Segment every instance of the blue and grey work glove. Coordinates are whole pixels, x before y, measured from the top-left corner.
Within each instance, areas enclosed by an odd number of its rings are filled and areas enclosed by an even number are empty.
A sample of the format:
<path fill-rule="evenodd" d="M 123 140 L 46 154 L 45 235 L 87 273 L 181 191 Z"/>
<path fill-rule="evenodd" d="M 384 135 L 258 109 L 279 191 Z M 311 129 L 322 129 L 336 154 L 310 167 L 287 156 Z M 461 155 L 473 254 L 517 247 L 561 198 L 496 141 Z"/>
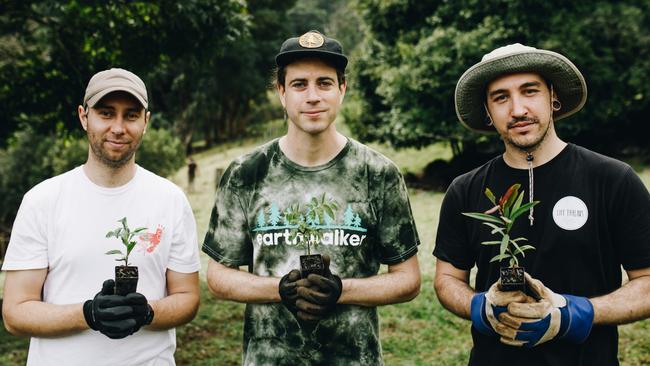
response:
<path fill-rule="evenodd" d="M 511 303 L 508 307 L 508 311 L 499 317 L 501 324 L 497 330 L 501 336 L 501 342 L 511 345 L 531 348 L 551 340 L 557 339 L 575 343 L 583 343 L 589 335 L 592 327 L 594 315 L 593 305 L 587 298 L 578 296 L 557 294 L 544 286 L 542 282 L 526 274 L 526 280 L 532 291 L 541 297 L 540 301 L 524 303 Z"/>
<path fill-rule="evenodd" d="M 472 324 L 475 329 L 483 334 L 494 337 L 500 337 L 496 330 L 503 327 L 499 320 L 500 315 L 507 312 L 507 305 L 513 302 L 526 302 L 528 298 L 522 291 L 500 291 L 498 280 L 490 287 L 488 291 L 475 294 L 471 300 L 470 313 Z"/>
<path fill-rule="evenodd" d="M 92 300 L 87 300 L 83 306 L 83 311 L 85 319 L 91 329 L 98 331 L 112 339 L 121 339 L 134 333 L 138 324 L 134 318 L 133 309 L 129 304 L 125 296 L 117 295 L 114 294 L 114 279 L 104 281 L 101 292 L 96 294 Z"/>
<path fill-rule="evenodd" d="M 328 255 L 323 255 L 324 269 L 324 275 L 313 274 L 309 274 L 307 278 L 301 279 L 296 282 L 298 298 L 295 303 L 297 310 L 297 318 L 305 322 L 318 322 L 329 314 L 335 307 L 342 292 L 342 281 L 339 276 L 332 274 L 329 268 L 330 258 Z"/>

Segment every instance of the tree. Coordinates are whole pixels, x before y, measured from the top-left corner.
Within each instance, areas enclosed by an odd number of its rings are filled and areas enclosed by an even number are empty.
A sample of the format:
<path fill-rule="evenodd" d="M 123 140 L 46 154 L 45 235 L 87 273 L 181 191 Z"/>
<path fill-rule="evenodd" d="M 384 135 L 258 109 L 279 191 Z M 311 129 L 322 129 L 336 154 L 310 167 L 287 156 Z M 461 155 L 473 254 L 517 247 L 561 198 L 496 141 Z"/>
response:
<path fill-rule="evenodd" d="M 573 61 L 586 77 L 590 95 L 583 112 L 556 124 L 561 137 L 606 152 L 619 152 L 622 145 L 648 149 L 644 138 L 650 130 L 648 124 L 640 123 L 650 111 L 650 33 L 650 2 L 643 0 L 580 2 L 549 1 L 545 2 L 498 0 L 492 1 L 432 2 L 357 0 L 366 32 L 353 73 L 357 91 L 351 93 L 345 113 L 346 122 L 361 139 L 385 141 L 397 146 L 423 146 L 435 142 L 451 142 L 455 155 L 459 155 L 466 149 L 476 149 L 477 144 L 499 145 L 496 139 L 468 132 L 458 123 L 453 102 L 456 82 L 463 72 L 481 59 L 482 55 L 497 47 L 516 42 L 560 52 Z"/>

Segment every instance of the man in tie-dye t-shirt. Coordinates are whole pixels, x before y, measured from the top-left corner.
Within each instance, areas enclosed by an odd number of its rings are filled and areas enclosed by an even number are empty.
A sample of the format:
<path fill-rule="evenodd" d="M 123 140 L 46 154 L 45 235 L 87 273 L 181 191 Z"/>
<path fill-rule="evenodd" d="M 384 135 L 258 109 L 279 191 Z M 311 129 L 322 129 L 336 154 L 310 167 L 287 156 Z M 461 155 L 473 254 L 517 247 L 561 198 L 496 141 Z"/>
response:
<path fill-rule="evenodd" d="M 376 306 L 409 301 L 419 293 L 420 273 L 416 254 L 419 242 L 404 182 L 399 170 L 389 159 L 360 143 L 337 132 L 334 122 L 346 91 L 344 72 L 347 62 L 339 42 L 313 30 L 299 37 L 291 38 L 284 42 L 276 59 L 278 68 L 277 89 L 288 120 L 287 134 L 262 146 L 233 162 L 222 176 L 203 249 L 211 258 L 208 270 L 208 283 L 212 292 L 219 298 L 246 303 L 243 356 L 243 365 L 381 365 L 382 361 Z M 296 235 L 296 207 L 306 208 L 315 201 L 334 203 L 319 215 L 307 214 L 300 217 L 316 235 L 310 235 L 312 252 L 323 254 L 327 268 L 322 274 L 299 274 L 299 257 L 305 253 L 306 236 Z M 381 263 L 388 266 L 387 273 L 378 274 Z"/>

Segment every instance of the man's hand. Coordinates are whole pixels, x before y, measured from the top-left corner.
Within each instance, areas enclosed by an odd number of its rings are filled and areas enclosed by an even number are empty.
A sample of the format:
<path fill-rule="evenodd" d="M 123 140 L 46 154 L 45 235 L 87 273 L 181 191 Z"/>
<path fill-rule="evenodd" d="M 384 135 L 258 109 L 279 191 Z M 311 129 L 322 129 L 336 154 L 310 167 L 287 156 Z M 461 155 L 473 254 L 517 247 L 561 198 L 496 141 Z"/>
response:
<path fill-rule="evenodd" d="M 91 329 L 98 331 L 112 339 L 119 339 L 135 333 L 137 324 L 133 316 L 133 309 L 128 303 L 126 297 L 114 294 L 114 282 L 112 279 L 104 281 L 101 291 L 95 295 L 93 299 L 85 302 L 83 306 L 83 311 L 85 319 Z"/>
<path fill-rule="evenodd" d="M 126 301 L 128 305 L 132 308 L 133 312 L 133 317 L 136 322 L 136 327 L 134 332 L 136 332 L 143 326 L 151 324 L 153 320 L 154 316 L 154 312 L 152 308 L 149 304 L 145 296 L 139 293 L 135 292 L 136 293 L 130 293 L 125 296 Z"/>
<path fill-rule="evenodd" d="M 591 331 L 594 315 L 593 305 L 587 298 L 569 295 L 559 295 L 544 286 L 542 282 L 526 274 L 526 280 L 532 290 L 542 299 L 532 303 L 512 303 L 508 306 L 507 311 L 498 317 L 502 324 L 497 331 L 502 335 L 501 342 L 515 346 L 533 347 L 553 339 L 562 339 L 574 343 L 581 343 L 585 341 Z"/>
<path fill-rule="evenodd" d="M 300 280 L 301 275 L 299 270 L 295 269 L 282 277 L 279 284 L 279 292 L 281 299 L 281 301 L 289 311 L 295 314 L 297 311 L 296 305 L 296 301 L 298 298 L 296 281 Z"/>
<path fill-rule="evenodd" d="M 322 319 L 335 308 L 336 304 L 342 293 L 342 282 L 339 276 L 333 275 L 329 269 L 330 257 L 326 255 L 322 255 L 325 266 L 325 272 L 323 276 L 316 274 L 310 274 L 307 278 L 297 281 L 297 290 L 298 298 L 295 304 L 298 311 L 297 316 L 299 319 L 307 322 L 316 322 Z"/>
<path fill-rule="evenodd" d="M 498 337 L 500 331 L 505 327 L 499 322 L 500 315 L 507 311 L 507 306 L 513 302 L 519 302 L 523 303 L 533 300 L 520 291 L 500 291 L 498 281 L 490 287 L 488 291 L 475 294 L 472 299 L 470 309 L 470 313 L 472 324 L 477 331 L 489 336 Z"/>

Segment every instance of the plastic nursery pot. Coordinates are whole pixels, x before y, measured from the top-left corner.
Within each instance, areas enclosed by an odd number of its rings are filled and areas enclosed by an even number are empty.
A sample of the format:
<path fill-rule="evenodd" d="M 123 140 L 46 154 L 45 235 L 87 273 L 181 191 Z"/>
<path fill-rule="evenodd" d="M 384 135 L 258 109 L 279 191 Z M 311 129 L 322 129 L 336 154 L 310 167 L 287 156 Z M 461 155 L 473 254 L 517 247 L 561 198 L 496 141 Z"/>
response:
<path fill-rule="evenodd" d="M 301 255 L 300 260 L 301 274 L 302 278 L 306 278 L 310 274 L 314 273 L 315 274 L 324 275 L 325 270 L 325 266 L 322 255 L 318 254 L 313 254 L 309 255 Z"/>
<path fill-rule="evenodd" d="M 115 266 L 115 294 L 124 296 L 129 293 L 137 292 L 138 277 L 138 266 Z"/>
<path fill-rule="evenodd" d="M 500 289 L 503 291 L 520 291 L 524 292 L 526 289 L 525 277 L 524 275 L 525 271 L 524 267 L 500 267 Z"/>

